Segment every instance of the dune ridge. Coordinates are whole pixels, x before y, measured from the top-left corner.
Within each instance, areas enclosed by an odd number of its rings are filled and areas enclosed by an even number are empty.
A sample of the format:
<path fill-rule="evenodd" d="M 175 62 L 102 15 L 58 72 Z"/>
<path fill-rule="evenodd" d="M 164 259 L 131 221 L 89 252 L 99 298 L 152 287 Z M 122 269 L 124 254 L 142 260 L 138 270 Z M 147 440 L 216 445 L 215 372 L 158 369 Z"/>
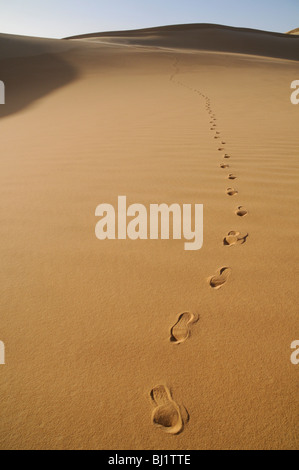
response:
<path fill-rule="evenodd" d="M 120 36 L 136 36 L 138 37 L 143 34 L 147 36 L 149 34 L 165 33 L 174 32 L 182 32 L 197 30 L 205 30 L 203 31 L 212 30 L 216 31 L 218 30 L 222 31 L 223 30 L 235 32 L 258 33 L 265 35 L 280 37 L 285 37 L 284 33 L 266 31 L 257 29 L 249 28 L 234 27 L 226 25 L 203 23 L 193 23 L 189 24 L 182 24 L 162 26 L 147 28 L 128 30 L 112 31 L 93 33 L 84 34 L 71 36 L 63 38 L 67 40 L 72 39 L 81 39 L 97 37 L 107 37 L 111 36 L 115 37 Z M 297 30 L 293 30 L 286 34 L 298 31 Z"/>
<path fill-rule="evenodd" d="M 288 35 L 280 33 L 270 32 L 244 28 L 237 28 L 228 26 L 208 24 L 188 24 L 151 28 L 138 30 L 96 33 L 69 37 L 65 40 L 78 40 L 93 41 L 107 39 L 117 42 L 122 42 L 127 44 L 157 47 L 162 47 L 187 48 L 196 50 L 224 52 L 255 55 L 281 58 L 299 61 L 299 55 L 298 38 L 294 35 Z"/>
<path fill-rule="evenodd" d="M 299 28 L 297 28 L 288 32 L 287 33 L 287 34 L 294 35 L 298 35 L 299 33 Z"/>

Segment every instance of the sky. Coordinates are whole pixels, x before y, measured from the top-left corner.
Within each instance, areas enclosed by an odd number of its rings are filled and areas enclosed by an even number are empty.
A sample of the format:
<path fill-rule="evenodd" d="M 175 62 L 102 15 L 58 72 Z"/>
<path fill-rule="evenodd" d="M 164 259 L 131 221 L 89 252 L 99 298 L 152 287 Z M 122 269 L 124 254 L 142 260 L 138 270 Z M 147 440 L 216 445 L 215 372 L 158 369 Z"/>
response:
<path fill-rule="evenodd" d="M 281 32 L 284 32 L 299 27 L 299 0 L 4 0 L 3 0 L 0 0 L 0 33 L 4 33 L 54 38 L 58 38 L 87 33 L 140 28 L 174 24 L 193 23 L 211 23 Z"/>

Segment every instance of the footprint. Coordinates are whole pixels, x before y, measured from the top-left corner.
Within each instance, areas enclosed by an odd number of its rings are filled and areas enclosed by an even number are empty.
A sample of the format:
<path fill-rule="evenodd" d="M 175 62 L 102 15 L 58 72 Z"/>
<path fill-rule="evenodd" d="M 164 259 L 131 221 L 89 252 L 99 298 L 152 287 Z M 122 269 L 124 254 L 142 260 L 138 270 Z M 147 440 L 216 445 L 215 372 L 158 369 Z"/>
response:
<path fill-rule="evenodd" d="M 231 157 L 230 155 L 226 154 L 224 154 L 223 158 L 228 159 L 232 158 Z"/>
<path fill-rule="evenodd" d="M 232 246 L 236 245 L 243 244 L 246 242 L 249 235 L 247 234 L 244 236 L 241 235 L 240 232 L 232 231 L 230 231 L 223 241 L 224 246 Z"/>
<path fill-rule="evenodd" d="M 233 180 L 238 179 L 236 178 L 238 177 L 233 174 L 229 174 L 228 179 Z"/>
<path fill-rule="evenodd" d="M 198 316 L 188 312 L 186 312 L 179 315 L 176 324 L 171 328 L 170 335 L 170 341 L 174 344 L 178 345 L 186 341 L 190 337 L 191 333 L 190 329 L 191 325 L 195 323 L 199 320 Z"/>
<path fill-rule="evenodd" d="M 236 215 L 242 217 L 247 216 L 248 214 L 248 212 L 244 207 L 240 206 L 240 208 L 239 206 L 235 212 Z"/>
<path fill-rule="evenodd" d="M 225 149 L 221 147 L 217 149 L 219 150 L 217 151 L 223 151 Z"/>
<path fill-rule="evenodd" d="M 221 162 L 220 167 L 224 169 L 229 168 L 229 165 L 224 163 L 222 163 Z"/>
<path fill-rule="evenodd" d="M 230 196 L 234 196 L 238 194 L 238 191 L 233 188 L 228 188 L 227 191 L 227 195 Z"/>
<path fill-rule="evenodd" d="M 222 145 L 226 145 L 226 142 L 222 141 L 221 143 Z"/>
<path fill-rule="evenodd" d="M 227 281 L 232 272 L 231 268 L 227 267 L 226 267 L 219 269 L 219 274 L 216 275 L 208 279 L 208 281 L 210 285 L 213 289 L 220 289 Z"/>
<path fill-rule="evenodd" d="M 158 385 L 152 389 L 150 395 L 152 402 L 155 407 L 152 414 L 152 424 L 158 428 L 169 434 L 176 435 L 180 433 L 184 430 L 185 422 L 187 422 L 189 418 L 188 412 L 184 409 L 184 418 L 182 415 L 181 409 L 173 399 L 170 391 L 167 386 L 162 385 Z"/>

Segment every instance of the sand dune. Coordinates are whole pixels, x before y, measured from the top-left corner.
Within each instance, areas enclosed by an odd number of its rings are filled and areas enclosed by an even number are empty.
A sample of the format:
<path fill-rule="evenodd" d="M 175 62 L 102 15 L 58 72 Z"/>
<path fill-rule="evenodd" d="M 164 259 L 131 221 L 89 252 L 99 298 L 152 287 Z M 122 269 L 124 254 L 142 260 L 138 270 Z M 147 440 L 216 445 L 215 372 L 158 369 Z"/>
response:
<path fill-rule="evenodd" d="M 299 34 L 299 28 L 297 28 L 295 29 L 290 31 L 286 34 L 295 34 L 295 35 Z"/>
<path fill-rule="evenodd" d="M 67 39 L 77 39 L 93 41 L 108 39 L 115 42 L 121 42 L 133 45 L 144 45 L 156 47 L 185 48 L 206 51 L 228 52 L 233 53 L 247 54 L 281 58 L 293 60 L 299 60 L 298 40 L 292 36 L 288 36 L 284 34 L 268 32 L 257 30 L 241 28 L 235 28 L 221 25 L 201 24 L 193 24 L 189 25 L 181 25 L 152 28 L 140 30 L 100 33 L 96 33 L 72 37 Z"/>
<path fill-rule="evenodd" d="M 0 339 L 5 345 L 6 366 L 0 366 L 0 448 L 5 449 L 281 449 L 298 449 L 298 367 L 290 363 L 291 344 L 298 336 L 298 243 L 299 223 L 296 214 L 299 171 L 298 107 L 290 103 L 290 83 L 298 78 L 299 37 L 210 25 L 188 25 L 140 31 L 97 34 L 77 40 L 49 40 L 0 35 L 0 79 L 5 82 L 6 104 L 0 106 L 1 128 Z M 198 252 L 183 251 L 181 240 L 119 240 L 99 241 L 95 236 L 95 209 L 101 202 L 116 205 L 118 195 L 126 195 L 129 203 L 204 204 L 204 247 Z"/>

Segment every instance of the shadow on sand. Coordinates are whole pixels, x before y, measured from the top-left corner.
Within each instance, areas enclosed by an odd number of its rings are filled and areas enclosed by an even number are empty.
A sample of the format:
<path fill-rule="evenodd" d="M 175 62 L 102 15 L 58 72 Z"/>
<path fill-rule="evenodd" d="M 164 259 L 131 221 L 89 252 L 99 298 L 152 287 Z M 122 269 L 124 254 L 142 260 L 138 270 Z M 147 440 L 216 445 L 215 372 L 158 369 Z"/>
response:
<path fill-rule="evenodd" d="M 23 57 L 4 59 L 0 60 L 0 80 L 4 82 L 5 86 L 5 104 L 0 106 L 0 119 L 16 113 L 55 90 L 64 86 L 77 78 L 78 72 L 58 54 L 48 53 L 29 57 Z"/>

